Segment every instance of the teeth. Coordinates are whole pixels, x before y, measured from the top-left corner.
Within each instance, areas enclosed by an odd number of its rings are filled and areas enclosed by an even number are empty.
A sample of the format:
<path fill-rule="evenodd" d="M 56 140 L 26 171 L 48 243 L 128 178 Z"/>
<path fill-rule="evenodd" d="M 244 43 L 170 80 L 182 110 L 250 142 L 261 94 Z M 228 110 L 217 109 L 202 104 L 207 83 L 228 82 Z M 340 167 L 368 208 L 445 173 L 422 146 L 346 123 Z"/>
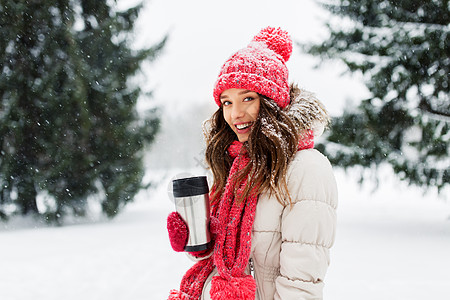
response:
<path fill-rule="evenodd" d="M 237 129 L 238 129 L 240 130 L 245 128 L 251 125 L 251 122 L 248 123 L 236 125 Z"/>

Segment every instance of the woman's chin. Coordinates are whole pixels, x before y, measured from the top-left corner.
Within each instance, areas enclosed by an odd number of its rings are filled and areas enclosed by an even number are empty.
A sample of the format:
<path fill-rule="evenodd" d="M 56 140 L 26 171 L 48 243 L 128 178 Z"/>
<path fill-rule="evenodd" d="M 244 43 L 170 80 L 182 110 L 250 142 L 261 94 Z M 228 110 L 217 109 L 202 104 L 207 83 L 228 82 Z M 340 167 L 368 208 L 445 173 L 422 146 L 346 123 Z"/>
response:
<path fill-rule="evenodd" d="M 238 138 L 239 142 L 243 143 L 247 141 L 248 141 L 249 135 L 242 136 L 238 135 Z"/>

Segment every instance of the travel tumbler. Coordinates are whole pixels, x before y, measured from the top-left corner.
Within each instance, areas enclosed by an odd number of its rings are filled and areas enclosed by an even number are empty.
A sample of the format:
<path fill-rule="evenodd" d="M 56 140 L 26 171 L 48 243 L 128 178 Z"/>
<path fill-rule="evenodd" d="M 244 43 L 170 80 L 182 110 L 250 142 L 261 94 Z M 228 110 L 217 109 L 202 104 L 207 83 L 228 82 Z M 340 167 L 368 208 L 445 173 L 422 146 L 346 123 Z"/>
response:
<path fill-rule="evenodd" d="M 172 180 L 173 188 L 173 194 L 177 211 L 188 226 L 189 232 L 189 237 L 186 246 L 184 250 L 188 252 L 202 251 L 208 249 L 211 241 L 211 238 L 209 228 L 210 214 L 209 193 L 209 189 L 206 176 L 199 176 Z"/>

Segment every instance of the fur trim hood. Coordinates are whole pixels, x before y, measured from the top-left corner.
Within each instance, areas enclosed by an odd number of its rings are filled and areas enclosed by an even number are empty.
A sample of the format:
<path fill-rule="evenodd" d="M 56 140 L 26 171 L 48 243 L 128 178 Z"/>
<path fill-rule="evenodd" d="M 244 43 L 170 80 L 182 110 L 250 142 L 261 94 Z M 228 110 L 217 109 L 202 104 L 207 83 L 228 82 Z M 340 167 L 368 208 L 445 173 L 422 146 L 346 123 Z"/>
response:
<path fill-rule="evenodd" d="M 330 122 L 329 116 L 324 106 L 316 97 L 313 93 L 300 88 L 296 84 L 291 84 L 290 89 L 290 95 L 291 101 L 289 105 L 283 109 L 294 123 L 299 133 L 302 134 L 307 131 L 312 130 L 314 137 L 319 137 Z"/>

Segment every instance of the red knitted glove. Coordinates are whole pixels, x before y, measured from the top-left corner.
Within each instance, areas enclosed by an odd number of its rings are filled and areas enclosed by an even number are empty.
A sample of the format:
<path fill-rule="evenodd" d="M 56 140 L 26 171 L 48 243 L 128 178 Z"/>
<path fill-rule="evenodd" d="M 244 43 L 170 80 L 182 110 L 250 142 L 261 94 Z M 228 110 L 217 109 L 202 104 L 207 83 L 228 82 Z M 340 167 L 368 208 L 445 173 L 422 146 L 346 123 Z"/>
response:
<path fill-rule="evenodd" d="M 189 234 L 189 230 L 186 224 L 177 211 L 169 214 L 167 221 L 167 227 L 169 235 L 169 239 L 172 247 L 174 251 L 179 252 L 183 252 L 188 240 Z M 210 227 L 211 237 L 213 241 L 218 230 L 218 218 L 211 216 L 210 221 Z M 202 257 L 208 255 L 213 247 L 205 250 L 194 252 L 189 253 L 196 257 Z"/>
<path fill-rule="evenodd" d="M 187 225 L 181 217 L 178 212 L 173 212 L 168 215 L 167 221 L 167 228 L 169 236 L 170 243 L 174 251 L 179 252 L 183 252 L 188 240 L 189 235 L 189 231 Z"/>

